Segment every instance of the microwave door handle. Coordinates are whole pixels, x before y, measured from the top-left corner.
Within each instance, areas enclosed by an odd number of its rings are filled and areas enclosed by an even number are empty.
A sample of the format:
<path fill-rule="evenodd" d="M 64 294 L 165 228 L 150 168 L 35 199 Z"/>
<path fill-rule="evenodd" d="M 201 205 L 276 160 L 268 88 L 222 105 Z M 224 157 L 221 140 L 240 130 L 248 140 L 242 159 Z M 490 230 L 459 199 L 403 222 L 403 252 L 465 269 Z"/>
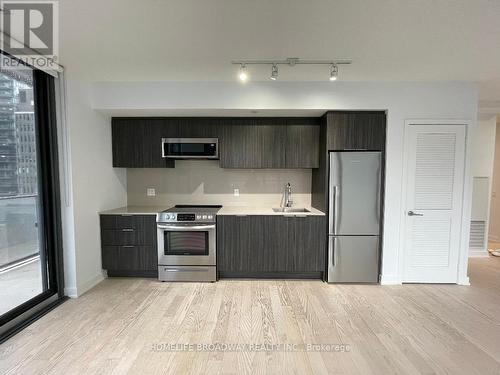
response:
<path fill-rule="evenodd" d="M 216 225 L 207 225 L 187 226 L 166 225 L 162 225 L 158 224 L 157 226 L 159 229 L 177 231 L 202 231 L 211 229 L 215 229 Z"/>

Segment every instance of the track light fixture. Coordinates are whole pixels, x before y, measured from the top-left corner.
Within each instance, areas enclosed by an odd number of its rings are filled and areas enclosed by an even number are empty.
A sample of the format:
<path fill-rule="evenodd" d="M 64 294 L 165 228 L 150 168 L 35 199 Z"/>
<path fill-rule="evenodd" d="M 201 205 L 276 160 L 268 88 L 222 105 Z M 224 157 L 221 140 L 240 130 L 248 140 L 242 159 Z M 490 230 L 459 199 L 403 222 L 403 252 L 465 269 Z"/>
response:
<path fill-rule="evenodd" d="M 316 60 L 302 60 L 298 58 L 287 58 L 284 60 L 235 60 L 230 63 L 240 65 L 239 79 L 244 82 L 249 78 L 246 68 L 247 65 L 271 65 L 271 71 L 270 80 L 277 80 L 278 76 L 278 65 L 287 65 L 291 67 L 302 64 L 313 65 L 330 65 L 330 71 L 329 80 L 334 81 L 338 79 L 339 65 L 348 65 L 352 63 L 351 59 Z"/>
<path fill-rule="evenodd" d="M 331 64 L 330 67 L 330 81 L 336 81 L 338 77 L 338 68 L 337 64 Z"/>
<path fill-rule="evenodd" d="M 277 80 L 278 76 L 278 66 L 275 64 L 272 65 L 272 66 L 270 79 L 273 80 Z"/>
<path fill-rule="evenodd" d="M 240 63 L 239 79 L 243 82 L 247 81 L 248 77 L 247 68 L 246 70 L 246 65 L 242 63 L 241 65 Z"/>

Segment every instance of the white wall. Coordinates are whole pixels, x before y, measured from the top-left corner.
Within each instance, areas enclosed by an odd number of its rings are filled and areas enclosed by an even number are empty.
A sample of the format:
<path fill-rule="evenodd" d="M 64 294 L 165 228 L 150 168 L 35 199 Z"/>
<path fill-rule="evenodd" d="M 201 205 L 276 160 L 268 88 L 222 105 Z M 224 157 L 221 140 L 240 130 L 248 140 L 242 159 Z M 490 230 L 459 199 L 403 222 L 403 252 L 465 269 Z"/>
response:
<path fill-rule="evenodd" d="M 500 122 L 496 126 L 495 148 L 494 157 L 493 175 L 492 182 L 492 191 L 490 215 L 489 232 L 489 239 L 496 242 L 500 242 L 500 173 Z"/>
<path fill-rule="evenodd" d="M 99 220 L 97 212 L 101 210 L 126 205 L 126 170 L 112 168 L 110 119 L 90 108 L 90 84 L 73 79 L 66 72 L 66 95 L 67 111 L 66 115 L 67 141 L 66 153 L 61 155 L 61 159 L 69 162 L 67 173 L 64 177 L 62 196 L 65 272 L 65 291 L 68 296 L 75 297 L 80 295 L 102 280 Z M 59 134 L 60 143 L 64 143 L 63 134 Z"/>
<path fill-rule="evenodd" d="M 477 93 L 474 85 L 465 83 L 389 83 L 329 82 L 250 82 L 244 85 L 237 82 L 101 82 L 92 84 L 92 108 L 107 114 L 167 115 L 165 114 L 220 115 L 237 113 L 252 115 L 251 110 L 277 110 L 281 112 L 301 110 L 388 109 L 385 223 L 382 269 L 382 283 L 401 283 L 399 264 L 399 239 L 401 232 L 400 224 L 402 211 L 401 196 L 404 125 L 406 119 L 453 119 L 468 120 L 471 125 L 468 135 L 474 132 L 477 107 Z M 468 224 L 470 220 L 471 177 L 469 161 L 466 172 L 465 197 L 459 275 L 459 283 L 467 283 Z"/>
<path fill-rule="evenodd" d="M 488 228 L 493 176 L 493 169 L 495 150 L 496 120 L 496 116 L 490 116 L 490 119 L 482 119 L 478 121 L 471 148 L 471 173 L 474 180 L 474 185 L 472 199 L 472 207 L 471 220 L 486 220 L 486 228 Z M 483 249 L 470 249 L 469 256 L 488 256 L 487 243 Z M 486 233 L 486 238 L 488 237 L 488 233 Z"/>

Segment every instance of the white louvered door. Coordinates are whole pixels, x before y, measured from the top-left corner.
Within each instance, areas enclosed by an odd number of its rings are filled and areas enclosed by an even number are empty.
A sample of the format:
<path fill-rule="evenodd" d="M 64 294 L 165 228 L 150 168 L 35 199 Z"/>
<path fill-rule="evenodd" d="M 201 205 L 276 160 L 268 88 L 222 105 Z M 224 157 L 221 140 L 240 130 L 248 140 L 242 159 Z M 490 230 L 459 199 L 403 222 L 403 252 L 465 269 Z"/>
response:
<path fill-rule="evenodd" d="M 461 231 L 461 221 L 465 156 L 465 125 L 409 125 L 407 129 L 407 137 L 406 206 L 406 231 L 403 274 L 403 282 L 444 283 L 457 283 L 457 278 Z"/>

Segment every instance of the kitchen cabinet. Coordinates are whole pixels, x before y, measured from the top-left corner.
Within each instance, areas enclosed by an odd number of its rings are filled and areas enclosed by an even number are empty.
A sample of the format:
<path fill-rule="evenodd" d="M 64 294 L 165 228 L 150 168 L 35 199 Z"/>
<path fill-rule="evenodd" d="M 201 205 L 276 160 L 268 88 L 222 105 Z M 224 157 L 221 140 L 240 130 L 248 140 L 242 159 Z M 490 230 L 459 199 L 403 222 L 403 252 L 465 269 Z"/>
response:
<path fill-rule="evenodd" d="M 272 118 L 270 119 L 238 119 L 223 125 L 220 161 L 220 167 L 225 168 L 247 168 L 256 169 L 267 168 L 272 169 L 291 168 L 317 168 L 319 161 L 319 129 L 318 120 L 309 118 L 301 119 Z"/>
<path fill-rule="evenodd" d="M 299 120 L 289 120 L 289 121 L 286 127 L 285 150 L 285 168 L 318 168 L 319 164 L 319 139 L 320 129 L 319 125 L 313 124 L 307 124 L 307 120 L 297 119 Z"/>
<path fill-rule="evenodd" d="M 220 215 L 217 219 L 217 243 L 218 259 L 217 264 L 219 276 L 226 277 L 306 277 L 321 278 L 325 265 L 325 258 L 326 224 L 324 216 L 291 217 L 278 215 L 258 216 L 244 216 Z"/>
<path fill-rule="evenodd" d="M 174 160 L 162 158 L 161 139 L 164 137 L 174 137 L 178 136 L 178 124 L 174 121 L 165 121 L 164 119 L 146 118 L 112 118 L 112 145 L 113 167 L 132 168 L 172 168 L 176 166 Z"/>
<path fill-rule="evenodd" d="M 112 118 L 112 146 L 114 167 L 135 168 L 175 168 L 175 160 L 161 157 L 161 138 L 176 137 L 186 138 L 195 137 L 219 139 L 220 163 L 221 168 L 237 168 L 248 169 L 317 168 L 319 161 L 319 118 L 205 118 L 181 117 L 177 118 Z"/>
<path fill-rule="evenodd" d="M 222 127 L 221 122 L 223 121 L 219 118 L 177 118 L 178 126 L 179 137 L 184 138 L 189 138 L 193 137 L 197 138 L 220 138 L 221 136 Z"/>
<path fill-rule="evenodd" d="M 384 170 L 385 164 L 386 120 L 386 115 L 384 111 L 333 111 L 327 113 L 322 117 L 321 122 L 319 141 L 319 167 L 312 170 L 312 178 L 311 191 L 312 189 L 311 202 L 312 206 L 324 212 L 328 212 L 328 179 L 329 173 L 327 160 L 329 151 L 356 150 L 382 151 L 382 169 Z"/>
<path fill-rule="evenodd" d="M 362 150 L 383 151 L 385 148 L 385 139 L 386 117 L 385 112 L 377 111 L 378 112 L 368 111 L 359 111 L 357 112 L 330 112 L 326 113 L 327 139 L 326 145 L 328 150 Z"/>
<path fill-rule="evenodd" d="M 319 271 L 323 271 L 325 267 L 325 255 L 324 251 L 326 244 L 326 222 L 324 216 L 309 216 L 307 217 L 284 217 L 286 224 L 286 245 L 286 257 L 287 261 L 286 266 L 287 271 L 296 272 Z"/>
<path fill-rule="evenodd" d="M 226 124 L 223 129 L 222 141 L 220 147 L 220 166 L 223 168 L 251 168 L 255 169 L 264 168 L 285 168 L 285 141 L 286 129 L 284 125 L 275 123 L 276 121 L 269 122 L 256 120 L 245 123 L 247 121 L 240 120 L 230 124 Z"/>
<path fill-rule="evenodd" d="M 144 276 L 157 277 L 157 266 L 156 217 L 153 215 L 100 215 L 101 233 L 102 257 L 102 267 L 108 271 L 108 276 Z"/>

